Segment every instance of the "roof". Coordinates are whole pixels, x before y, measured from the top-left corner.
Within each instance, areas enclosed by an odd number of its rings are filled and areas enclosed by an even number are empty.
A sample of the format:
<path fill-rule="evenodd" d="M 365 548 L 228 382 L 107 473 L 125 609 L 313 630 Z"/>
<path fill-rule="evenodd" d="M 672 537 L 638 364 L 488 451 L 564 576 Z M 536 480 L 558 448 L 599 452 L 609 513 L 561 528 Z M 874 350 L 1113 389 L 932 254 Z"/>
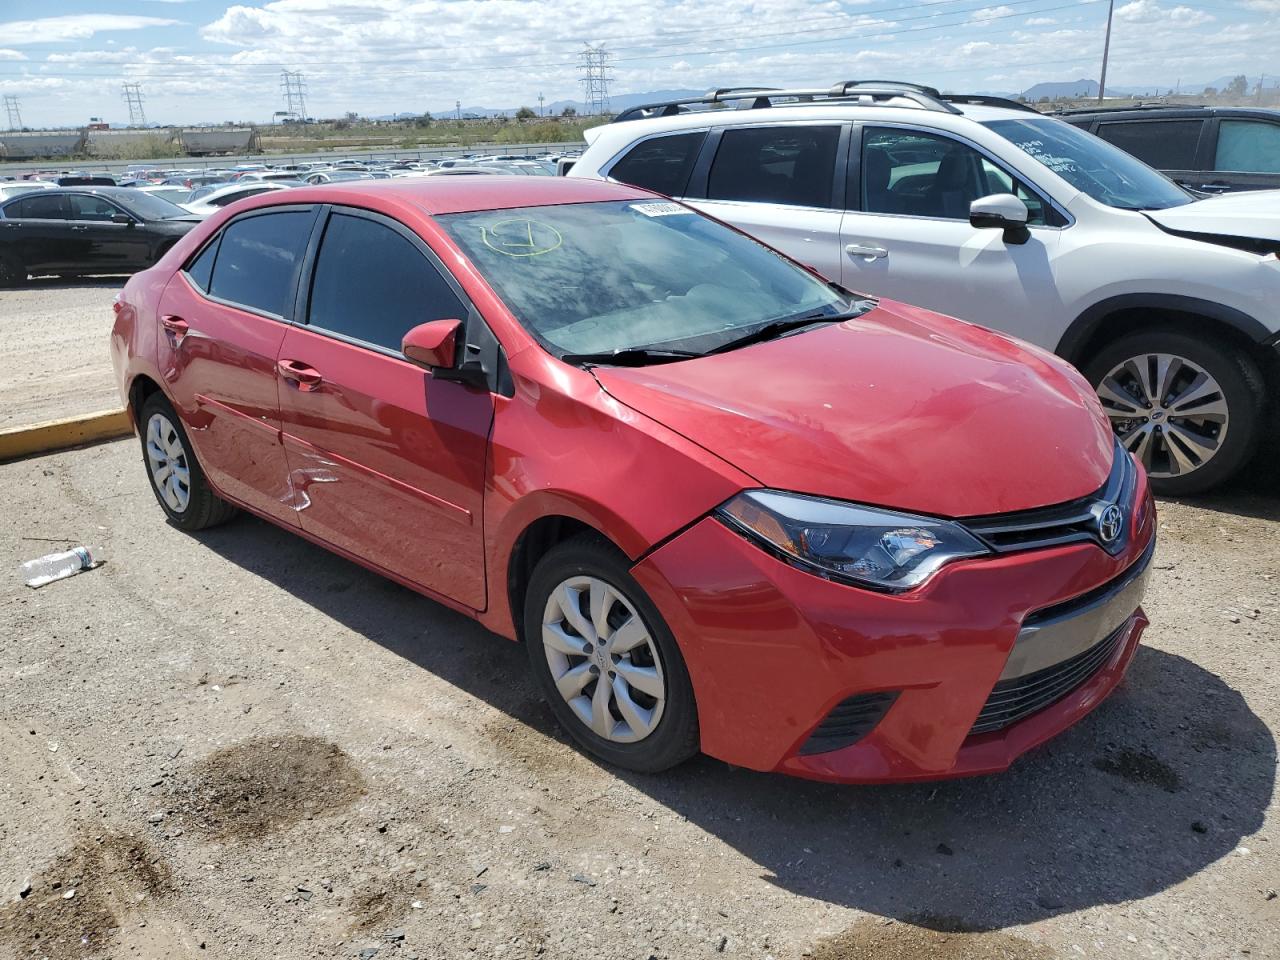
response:
<path fill-rule="evenodd" d="M 1083 120 L 1146 119 L 1152 120 L 1206 117 L 1235 117 L 1280 120 L 1280 110 L 1256 107 L 1233 107 L 1186 104 L 1143 104 L 1124 107 L 1073 108 L 1054 112 L 1052 115 L 1075 122 Z"/>
<path fill-rule="evenodd" d="M 653 196 L 647 191 L 624 185 L 584 179 L 555 177 L 503 176 L 493 175 L 346 181 L 290 189 L 286 195 L 289 202 L 341 203 L 347 198 L 374 195 L 392 198 L 413 204 L 431 215 L 439 215 L 484 210 L 635 199 Z M 273 193 L 272 198 L 279 203 L 282 193 Z"/>

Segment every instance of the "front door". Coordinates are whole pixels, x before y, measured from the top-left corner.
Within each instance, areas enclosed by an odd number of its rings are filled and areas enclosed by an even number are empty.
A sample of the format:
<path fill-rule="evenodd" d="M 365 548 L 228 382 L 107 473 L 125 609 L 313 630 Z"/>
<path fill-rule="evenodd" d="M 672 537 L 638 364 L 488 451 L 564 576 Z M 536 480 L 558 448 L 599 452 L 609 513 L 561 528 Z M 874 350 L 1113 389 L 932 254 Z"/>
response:
<path fill-rule="evenodd" d="M 158 319 L 163 328 L 157 364 L 206 474 L 219 492 L 261 513 L 294 526 L 299 523 L 280 432 L 277 361 L 293 310 L 299 269 L 317 210 L 310 206 L 247 214 L 231 222 L 169 282 L 161 298 Z"/>
<path fill-rule="evenodd" d="M 866 127 L 863 131 L 856 187 L 851 183 L 849 207 L 842 224 L 843 262 L 839 282 L 852 290 L 888 297 L 1022 337 L 1052 350 L 1060 333 L 1056 325 L 1061 312 L 1052 264 L 1061 231 L 1049 223 L 1057 214 L 1048 203 L 970 145 L 949 136 L 902 127 Z M 969 223 L 969 203 L 985 195 L 1014 192 L 1028 204 L 1030 228 L 1025 243 L 1010 242 L 999 229 L 977 229 Z"/>
<path fill-rule="evenodd" d="M 304 324 L 288 329 L 279 353 L 280 409 L 294 501 L 304 530 L 395 575 L 475 610 L 485 606 L 482 506 L 488 442 L 494 402 L 487 389 L 441 380 L 404 359 L 399 346 L 406 331 L 420 323 L 449 317 L 483 323 L 468 307 L 462 292 L 422 240 L 392 219 L 354 209 L 336 208 L 329 214 L 310 281 Z"/>
<path fill-rule="evenodd" d="M 83 270 L 103 273 L 131 272 L 149 264 L 150 240 L 131 215 L 102 196 L 91 194 L 72 194 L 67 197 L 69 205 L 69 227 L 72 234 L 83 238 L 87 243 L 83 261 L 78 265 Z M 129 216 L 129 223 L 116 223 L 112 218 L 118 215 Z"/>

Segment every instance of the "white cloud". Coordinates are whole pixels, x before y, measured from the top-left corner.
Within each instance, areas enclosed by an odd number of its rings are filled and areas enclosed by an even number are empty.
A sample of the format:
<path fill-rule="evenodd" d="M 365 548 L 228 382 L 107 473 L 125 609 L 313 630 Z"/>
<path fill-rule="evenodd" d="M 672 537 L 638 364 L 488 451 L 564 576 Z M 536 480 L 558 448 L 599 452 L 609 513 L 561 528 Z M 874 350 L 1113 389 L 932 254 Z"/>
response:
<path fill-rule="evenodd" d="M 176 25 L 181 21 L 145 16 L 102 14 L 80 14 L 21 21 L 0 22 L 0 36 L 9 45 L 25 45 L 86 40 L 101 32 L 131 30 Z"/>
<path fill-rule="evenodd" d="M 22 61 L 27 59 L 26 55 L 16 50 L 0 48 L 0 60 L 7 61 Z"/>
<path fill-rule="evenodd" d="M 994 18 L 999 18 L 1006 17 L 1014 13 L 1014 9 L 1008 6 L 1002 5 L 999 6 L 983 8 L 973 12 L 970 18 L 971 21 L 979 21 L 990 20 Z"/>
<path fill-rule="evenodd" d="M 1047 17 L 1030 17 L 1025 21 L 1025 25 L 1030 26 L 1040 26 L 1053 25 L 1058 22 L 1055 18 Z"/>

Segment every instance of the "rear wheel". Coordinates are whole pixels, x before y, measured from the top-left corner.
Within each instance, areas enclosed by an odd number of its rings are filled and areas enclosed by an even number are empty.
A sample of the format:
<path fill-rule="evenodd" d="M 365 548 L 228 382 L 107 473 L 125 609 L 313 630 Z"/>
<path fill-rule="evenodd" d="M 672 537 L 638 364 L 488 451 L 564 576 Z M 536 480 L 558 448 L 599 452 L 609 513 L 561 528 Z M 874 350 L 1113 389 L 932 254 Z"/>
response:
<path fill-rule="evenodd" d="M 176 526 L 188 531 L 196 531 L 225 522 L 236 514 L 236 508 L 218 497 L 209 485 L 178 416 L 164 395 L 158 392 L 152 394 L 142 405 L 139 416 L 140 432 L 144 462 L 152 488 L 161 507 Z"/>
<path fill-rule="evenodd" d="M 653 603 L 631 575 L 626 557 L 596 535 L 575 537 L 553 548 L 536 566 L 526 595 L 524 635 L 533 670 L 555 715 L 572 737 L 591 754 L 611 764 L 648 774 L 668 769 L 696 753 L 699 741 L 696 710 L 691 683 L 676 641 Z"/>
<path fill-rule="evenodd" d="M 1084 368 L 1121 443 L 1144 464 L 1156 493 L 1177 496 L 1203 492 L 1230 478 L 1251 458 L 1259 440 L 1263 400 L 1262 375 L 1250 356 L 1226 342 L 1173 331 L 1147 331 L 1128 335 L 1103 348 Z"/>

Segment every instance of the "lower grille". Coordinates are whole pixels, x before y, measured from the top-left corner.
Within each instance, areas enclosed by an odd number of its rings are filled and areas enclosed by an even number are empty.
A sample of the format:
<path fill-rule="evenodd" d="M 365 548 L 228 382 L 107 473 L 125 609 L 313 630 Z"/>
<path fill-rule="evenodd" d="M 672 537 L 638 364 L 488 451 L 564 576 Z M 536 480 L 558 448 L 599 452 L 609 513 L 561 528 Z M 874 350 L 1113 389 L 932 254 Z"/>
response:
<path fill-rule="evenodd" d="M 838 703 L 799 749 L 799 755 L 808 755 L 833 751 L 849 746 L 866 736 L 880 721 L 899 695 L 899 691 L 859 694 L 848 698 Z"/>
<path fill-rule="evenodd" d="M 1048 706 L 1072 692 L 1093 676 L 1112 656 L 1120 643 L 1128 621 L 1092 647 L 1071 658 L 1039 671 L 997 683 L 972 728 L 971 734 L 986 733 L 1002 729 Z"/>

